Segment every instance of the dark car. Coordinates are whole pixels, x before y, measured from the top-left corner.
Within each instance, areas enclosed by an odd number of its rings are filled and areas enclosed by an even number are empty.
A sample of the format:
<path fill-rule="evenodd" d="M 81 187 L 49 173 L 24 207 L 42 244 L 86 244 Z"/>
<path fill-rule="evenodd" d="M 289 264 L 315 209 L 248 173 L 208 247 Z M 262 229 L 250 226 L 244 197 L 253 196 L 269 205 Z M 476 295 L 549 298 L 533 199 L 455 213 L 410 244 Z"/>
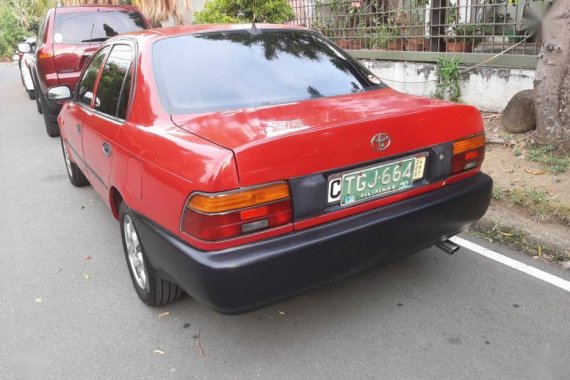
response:
<path fill-rule="evenodd" d="M 457 248 L 445 240 L 464 230 L 486 212 L 491 197 L 492 179 L 479 171 L 484 158 L 485 137 L 481 116 L 475 107 L 403 94 L 387 87 L 371 72 L 318 33 L 304 28 L 282 25 L 260 25 L 255 30 L 246 25 L 209 25 L 166 28 L 124 35 L 105 42 L 84 70 L 74 97 L 67 86 L 52 88 L 48 94 L 53 100 L 67 101 L 59 116 L 63 154 L 71 183 L 76 186 L 91 184 L 120 223 L 126 259 L 136 292 L 147 305 L 158 306 L 176 300 L 184 291 L 201 302 L 227 314 L 243 312 L 319 286 L 390 260 L 443 242 L 451 251 Z"/>
<path fill-rule="evenodd" d="M 102 43 L 111 37 L 121 34 L 151 28 L 150 24 L 135 6 L 82 6 L 78 7 L 61 7 L 49 9 L 40 24 L 38 32 L 36 50 L 30 66 L 38 103 L 38 110 L 43 112 L 46 129 L 49 136 L 59 136 L 59 128 L 57 124 L 57 117 L 62 106 L 49 100 L 46 95 L 49 88 L 56 86 L 64 85 L 74 88 L 85 64 Z"/>

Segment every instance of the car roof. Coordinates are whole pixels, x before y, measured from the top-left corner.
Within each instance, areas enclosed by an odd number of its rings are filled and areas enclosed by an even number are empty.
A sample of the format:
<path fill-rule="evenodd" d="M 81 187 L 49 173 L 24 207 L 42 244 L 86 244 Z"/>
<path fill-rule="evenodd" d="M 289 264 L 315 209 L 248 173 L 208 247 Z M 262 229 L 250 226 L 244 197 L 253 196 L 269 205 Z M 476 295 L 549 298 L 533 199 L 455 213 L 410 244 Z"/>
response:
<path fill-rule="evenodd" d="M 105 11 L 117 10 L 136 11 L 140 11 L 136 6 L 124 5 L 107 5 L 87 4 L 89 5 L 73 6 L 67 6 L 52 8 L 56 13 L 71 13 L 75 12 L 96 11 L 100 11 L 98 10 Z"/>
<path fill-rule="evenodd" d="M 127 37 L 131 36 L 143 40 L 159 39 L 177 36 L 181 36 L 186 35 L 204 32 L 212 32 L 235 31 L 251 29 L 252 24 L 249 23 L 245 24 L 211 24 L 189 25 L 176 26 L 151 29 L 128 33 L 115 37 L 116 38 Z M 256 28 L 260 30 L 298 30 L 309 31 L 310 29 L 305 27 L 299 26 L 279 24 L 256 24 Z"/>

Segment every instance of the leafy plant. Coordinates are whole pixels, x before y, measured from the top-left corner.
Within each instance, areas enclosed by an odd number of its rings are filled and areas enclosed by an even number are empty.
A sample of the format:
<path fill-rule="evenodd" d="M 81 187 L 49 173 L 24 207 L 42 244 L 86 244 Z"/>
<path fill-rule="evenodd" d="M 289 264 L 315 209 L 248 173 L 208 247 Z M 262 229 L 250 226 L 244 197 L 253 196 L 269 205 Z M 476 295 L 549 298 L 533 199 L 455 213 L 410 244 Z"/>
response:
<path fill-rule="evenodd" d="M 293 19 L 295 15 L 293 9 L 286 0 L 210 0 L 205 3 L 203 10 L 195 13 L 194 24 L 222 23 L 249 23 L 254 21 L 259 22 L 278 23 L 276 24 L 284 23 Z"/>
<path fill-rule="evenodd" d="M 446 23 L 448 24 L 447 31 L 448 36 L 447 40 L 451 42 L 461 42 L 470 43 L 474 46 L 476 46 L 484 40 L 484 35 L 488 33 L 488 29 L 486 26 L 477 24 L 461 23 L 461 17 L 458 6 L 448 8 L 446 16 Z"/>
<path fill-rule="evenodd" d="M 461 61 L 458 58 L 441 56 L 437 60 L 437 69 L 436 74 L 437 78 L 436 89 L 433 96 L 440 99 L 448 99 L 454 102 L 459 102 L 461 97 L 461 92 L 460 83 L 462 79 L 462 74 L 460 68 Z"/>
<path fill-rule="evenodd" d="M 570 170 L 570 157 L 566 156 L 561 156 L 557 155 L 555 147 L 549 145 L 543 146 L 538 146 L 534 145 L 529 148 L 528 154 L 531 161 L 536 162 L 540 164 L 549 171 L 554 174 L 558 174 L 563 173 Z"/>
<path fill-rule="evenodd" d="M 21 42 L 25 38 L 36 34 L 40 18 L 45 12 L 50 4 L 47 0 L 2 0 L 0 3 L 0 58 L 11 55 L 16 47 L 17 43 Z"/>

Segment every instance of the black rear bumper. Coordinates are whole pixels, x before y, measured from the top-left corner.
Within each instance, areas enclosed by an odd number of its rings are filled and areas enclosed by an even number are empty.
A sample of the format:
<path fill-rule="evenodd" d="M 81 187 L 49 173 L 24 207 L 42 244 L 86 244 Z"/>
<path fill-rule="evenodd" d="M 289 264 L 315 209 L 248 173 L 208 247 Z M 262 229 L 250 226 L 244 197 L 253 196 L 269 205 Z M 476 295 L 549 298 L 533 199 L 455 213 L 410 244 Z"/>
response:
<path fill-rule="evenodd" d="M 377 265 L 393 258 L 418 251 L 461 232 L 484 215 L 491 199 L 492 179 L 481 173 L 458 183 L 384 207 L 308 229 L 263 241 L 215 252 L 204 252 L 191 247 L 142 216 L 135 215 L 135 223 L 145 250 L 153 266 L 197 300 L 220 312 L 233 314 L 251 310 Z"/>

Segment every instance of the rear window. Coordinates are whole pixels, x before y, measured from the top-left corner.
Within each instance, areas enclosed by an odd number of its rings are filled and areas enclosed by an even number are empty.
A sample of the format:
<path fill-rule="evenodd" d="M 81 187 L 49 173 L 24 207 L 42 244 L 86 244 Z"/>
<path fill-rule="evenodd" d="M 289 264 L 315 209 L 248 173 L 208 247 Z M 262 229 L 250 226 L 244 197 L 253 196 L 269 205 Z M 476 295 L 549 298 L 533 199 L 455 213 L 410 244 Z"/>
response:
<path fill-rule="evenodd" d="M 139 12 L 133 12 L 116 10 L 110 11 L 96 11 L 92 11 L 65 13 L 56 13 L 55 20 L 53 42 L 67 44 L 78 44 L 94 42 L 101 42 L 116 35 L 141 30 L 148 28 Z"/>
<path fill-rule="evenodd" d="M 162 103 L 170 113 L 179 114 L 204 112 L 263 106 L 359 92 L 384 87 L 374 75 L 317 33 L 300 31 L 266 30 L 256 35 L 245 31 L 212 32 L 174 37 L 161 40 L 154 44 L 153 51 L 154 70 Z"/>

